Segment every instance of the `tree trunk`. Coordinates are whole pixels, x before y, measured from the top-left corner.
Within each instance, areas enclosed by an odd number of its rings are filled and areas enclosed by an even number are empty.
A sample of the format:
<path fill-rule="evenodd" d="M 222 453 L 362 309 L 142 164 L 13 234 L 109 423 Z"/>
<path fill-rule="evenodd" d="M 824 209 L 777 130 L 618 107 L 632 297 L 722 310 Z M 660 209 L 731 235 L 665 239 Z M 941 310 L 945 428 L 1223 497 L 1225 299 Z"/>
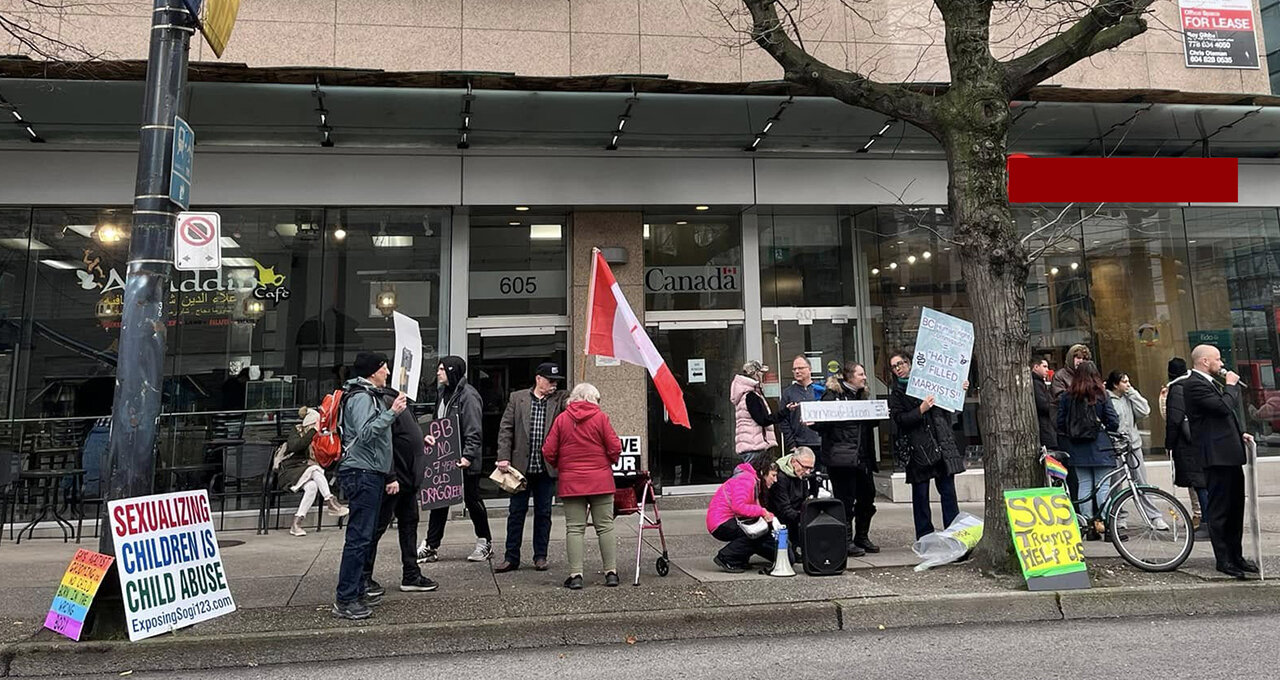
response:
<path fill-rule="evenodd" d="M 975 334 L 975 363 L 980 373 L 980 428 L 983 438 L 985 477 L 984 536 L 974 555 L 978 565 L 1004 573 L 1018 568 L 1004 508 L 1003 490 L 1044 485 L 1037 456 L 1038 428 L 1028 361 L 1030 353 L 1025 297 L 1028 266 L 1007 199 L 1006 145 L 1009 120 L 1007 100 L 997 87 L 960 87 L 949 91 L 943 113 L 947 119 L 942 136 L 950 171 L 949 204 L 959 246 L 967 294 L 973 311 Z"/>

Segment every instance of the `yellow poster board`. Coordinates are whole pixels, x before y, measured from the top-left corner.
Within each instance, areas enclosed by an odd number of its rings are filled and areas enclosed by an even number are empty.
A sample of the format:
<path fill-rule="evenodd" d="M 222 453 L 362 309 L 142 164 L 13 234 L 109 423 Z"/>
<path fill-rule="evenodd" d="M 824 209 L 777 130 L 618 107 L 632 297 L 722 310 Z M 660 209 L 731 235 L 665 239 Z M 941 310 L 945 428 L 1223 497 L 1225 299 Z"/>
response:
<path fill-rule="evenodd" d="M 204 0 L 201 16 L 201 23 L 203 35 L 217 57 L 221 57 L 228 43 L 237 17 L 240 4 L 240 0 Z"/>
<path fill-rule="evenodd" d="M 1073 505 L 1063 489 L 1054 487 L 1004 491 L 1005 505 L 1015 549 L 1030 590 L 1039 590 L 1039 586 L 1068 587 L 1089 587 L 1088 575 L 1081 536 Z"/>

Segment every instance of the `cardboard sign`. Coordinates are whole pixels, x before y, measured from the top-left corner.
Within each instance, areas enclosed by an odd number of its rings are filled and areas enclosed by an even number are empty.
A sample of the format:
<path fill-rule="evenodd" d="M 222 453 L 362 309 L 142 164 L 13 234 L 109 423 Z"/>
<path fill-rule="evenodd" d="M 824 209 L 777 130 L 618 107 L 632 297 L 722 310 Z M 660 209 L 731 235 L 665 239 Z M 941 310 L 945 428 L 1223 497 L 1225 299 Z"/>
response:
<path fill-rule="evenodd" d="M 860 420 L 887 420 L 890 416 L 887 400 L 837 400 L 835 401 L 809 401 L 800 403 L 801 421 L 807 423 Z"/>
<path fill-rule="evenodd" d="M 622 451 L 618 461 L 612 465 L 613 476 L 618 477 L 634 476 L 639 473 L 641 460 L 640 443 L 640 437 L 630 436 L 620 437 L 622 445 Z"/>
<path fill-rule="evenodd" d="M 79 548 L 65 572 L 43 626 L 79 642 L 83 625 L 92 602 L 114 558 L 110 556 Z"/>
<path fill-rule="evenodd" d="M 230 592 L 214 530 L 207 491 L 197 490 L 117 500 L 108 502 L 108 515 L 118 563 L 118 570 L 130 640 L 136 641 L 185 627 L 235 611 L 236 607 Z"/>
<path fill-rule="evenodd" d="M 958 412 L 963 410 L 965 395 L 963 386 L 968 377 L 974 341 L 973 323 L 927 308 L 922 308 L 919 330 L 906 394 L 923 400 L 931 395 L 935 397 L 936 405 L 948 411 Z"/>
<path fill-rule="evenodd" d="M 426 466 L 422 482 L 419 501 L 422 510 L 426 510 L 454 505 L 463 501 L 463 470 L 458 464 L 462 459 L 462 448 L 460 427 L 456 415 L 435 420 L 430 423 L 427 434 L 434 439 L 434 444 L 425 445 Z"/>
<path fill-rule="evenodd" d="M 410 401 L 417 401 L 419 384 L 424 356 L 420 325 L 418 321 L 399 312 L 394 312 L 393 319 L 396 341 L 396 349 L 392 360 L 393 374 L 389 382 L 393 387 L 407 396 Z"/>
<path fill-rule="evenodd" d="M 1016 551 L 1029 591 L 1091 588 L 1084 555 L 1084 548 L 1074 508 L 1065 491 L 1058 486 L 1004 491 L 1006 511 Z"/>

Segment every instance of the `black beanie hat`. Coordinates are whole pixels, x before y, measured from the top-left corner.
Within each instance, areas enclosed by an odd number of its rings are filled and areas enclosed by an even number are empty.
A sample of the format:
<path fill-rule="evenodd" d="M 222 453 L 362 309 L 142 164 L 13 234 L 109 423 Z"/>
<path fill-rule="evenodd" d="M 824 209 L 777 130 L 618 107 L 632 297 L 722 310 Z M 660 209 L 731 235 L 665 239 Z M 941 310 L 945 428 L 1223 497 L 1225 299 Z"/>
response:
<path fill-rule="evenodd" d="M 444 366 L 448 380 L 449 387 L 455 387 L 459 385 L 461 380 L 466 377 L 467 366 L 465 360 L 460 357 L 451 355 L 443 357 L 439 363 Z"/>
<path fill-rule="evenodd" d="M 1175 357 L 1168 362 L 1168 376 L 1170 380 L 1183 376 L 1187 373 L 1187 366 L 1185 360 L 1179 357 Z"/>
<path fill-rule="evenodd" d="M 388 363 L 386 356 L 380 353 L 365 352 L 361 352 L 357 354 L 352 366 L 352 372 L 355 376 L 367 379 L 372 375 L 379 370 L 380 367 Z"/>

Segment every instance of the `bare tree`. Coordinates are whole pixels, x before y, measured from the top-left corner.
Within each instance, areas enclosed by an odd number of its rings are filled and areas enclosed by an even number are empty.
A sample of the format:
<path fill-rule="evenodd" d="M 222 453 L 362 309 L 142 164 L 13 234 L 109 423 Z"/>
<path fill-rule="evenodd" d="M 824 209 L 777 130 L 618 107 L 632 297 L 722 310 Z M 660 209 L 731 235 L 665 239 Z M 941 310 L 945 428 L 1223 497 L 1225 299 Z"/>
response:
<path fill-rule="evenodd" d="M 118 0 L 8 0 L 0 14 L 0 54 L 10 51 L 3 48 L 7 42 L 11 47 L 16 46 L 18 54 L 48 61 L 82 61 L 98 59 L 105 56 L 94 52 L 81 45 L 61 39 L 60 22 L 69 14 L 94 15 L 112 15 L 129 8 L 129 3 Z"/>
<path fill-rule="evenodd" d="M 1054 219 L 1032 238 L 1021 238 L 1007 198 L 1006 152 L 1012 120 L 1010 105 L 1034 86 L 1095 55 L 1118 46 L 1147 30 L 1146 16 L 1156 0 L 933 0 L 941 22 L 933 29 L 944 44 L 951 82 L 945 87 L 882 82 L 865 73 L 833 67 L 815 56 L 804 44 L 805 0 L 713 0 L 724 17 L 738 11 L 743 32 L 782 66 L 786 79 L 819 94 L 911 123 L 935 137 L 944 149 L 949 171 L 948 204 L 971 305 L 976 334 L 975 360 L 983 367 L 980 424 L 984 445 L 985 480 L 985 532 L 975 556 L 980 565 L 1002 571 L 1017 565 L 1003 507 L 1003 490 L 1043 485 L 1043 475 L 1037 460 L 1037 423 L 1026 362 L 1030 352 L 1025 290 L 1030 264 L 1045 249 L 1037 241 L 1053 241 L 1056 229 L 1069 228 L 1072 220 Z M 874 28 L 878 18 L 867 0 L 845 0 L 833 9 L 853 11 Z"/>

